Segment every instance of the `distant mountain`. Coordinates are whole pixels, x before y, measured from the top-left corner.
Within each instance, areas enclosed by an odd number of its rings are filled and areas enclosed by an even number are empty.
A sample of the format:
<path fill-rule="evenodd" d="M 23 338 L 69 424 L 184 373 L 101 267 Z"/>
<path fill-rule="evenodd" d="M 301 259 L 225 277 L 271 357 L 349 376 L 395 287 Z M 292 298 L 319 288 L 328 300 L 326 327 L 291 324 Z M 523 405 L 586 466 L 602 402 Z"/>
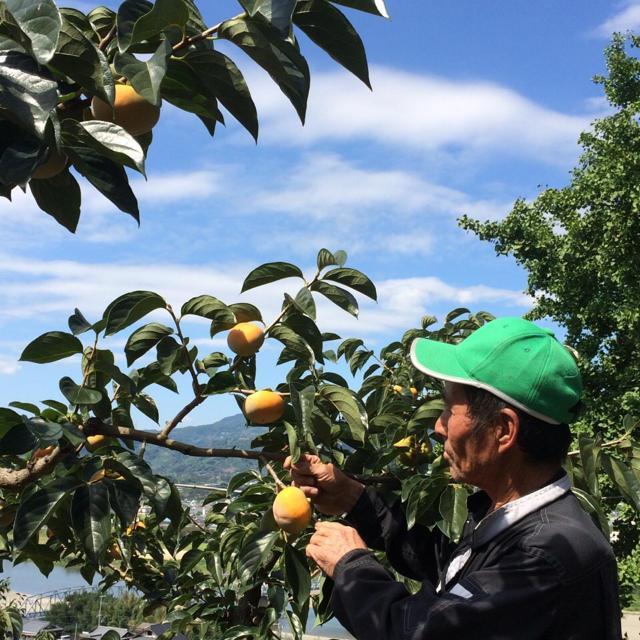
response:
<path fill-rule="evenodd" d="M 256 467 L 256 462 L 234 458 L 203 458 L 185 455 L 162 447 L 149 445 L 145 453 L 145 459 L 157 474 L 165 476 L 178 483 L 214 486 L 224 486 L 231 476 L 241 471 Z M 204 448 L 249 448 L 253 439 L 267 430 L 263 427 L 247 427 L 245 419 L 242 413 L 222 419 L 212 424 L 177 428 L 170 434 L 173 439 Z"/>

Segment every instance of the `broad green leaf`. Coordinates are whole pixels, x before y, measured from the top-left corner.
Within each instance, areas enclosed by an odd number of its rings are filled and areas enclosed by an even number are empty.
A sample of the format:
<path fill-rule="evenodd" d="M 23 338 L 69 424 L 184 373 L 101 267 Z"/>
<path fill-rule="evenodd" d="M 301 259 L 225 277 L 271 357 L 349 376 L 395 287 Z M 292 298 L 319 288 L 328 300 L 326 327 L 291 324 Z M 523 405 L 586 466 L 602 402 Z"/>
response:
<path fill-rule="evenodd" d="M 229 371 L 220 371 L 213 375 L 208 381 L 203 391 L 203 395 L 212 395 L 231 392 L 230 391 L 238 385 L 233 374 Z"/>
<path fill-rule="evenodd" d="M 296 418 L 297 424 L 305 431 L 311 431 L 311 416 L 313 411 L 315 400 L 315 395 L 316 391 L 314 386 L 310 385 L 300 390 L 293 384 L 289 384 L 291 402 Z"/>
<path fill-rule="evenodd" d="M 426 428 L 434 426 L 437 419 L 445 409 L 444 401 L 440 398 L 429 400 L 419 406 L 409 420 L 407 427 L 407 432 L 412 432 L 418 429 L 423 430 Z"/>
<path fill-rule="evenodd" d="M 41 142 L 34 136 L 28 134 L 22 129 L 8 121 L 0 120 L 0 185 L 8 185 L 9 189 L 15 185 L 24 185 L 31 177 L 36 166 L 45 160 L 46 151 Z M 11 199 L 9 190 L 7 197 Z"/>
<path fill-rule="evenodd" d="M 105 312 L 106 323 L 105 330 L 105 336 L 111 335 L 129 326 L 143 317 L 152 311 L 161 308 L 166 308 L 167 304 L 163 298 L 154 292 L 139 290 L 124 294 L 112 302 Z"/>
<path fill-rule="evenodd" d="M 312 295 L 307 286 L 300 288 L 295 298 L 295 303 L 298 309 L 299 309 L 313 320 L 316 321 L 316 306 Z"/>
<path fill-rule="evenodd" d="M 98 6 L 89 12 L 86 17 L 98 35 L 101 39 L 106 37 L 116 22 L 116 13 L 105 6 Z"/>
<path fill-rule="evenodd" d="M 35 405 L 31 403 L 24 402 L 18 401 L 13 401 L 9 403 L 9 407 L 10 406 L 29 412 L 35 415 L 40 415 L 40 409 Z"/>
<path fill-rule="evenodd" d="M 125 480 L 114 480 L 108 483 L 110 505 L 120 520 L 121 526 L 125 527 L 135 520 L 139 508 L 141 493 L 140 489 L 135 485 Z"/>
<path fill-rule="evenodd" d="M 20 357 L 20 361 L 26 361 L 38 363 L 46 363 L 55 361 L 83 352 L 83 346 L 79 339 L 73 335 L 64 332 L 52 331 L 41 335 L 30 343 L 23 351 Z"/>
<path fill-rule="evenodd" d="M 0 442 L 0 450 L 3 455 L 21 455 L 32 451 L 38 444 L 37 440 L 24 424 L 19 424 L 9 429 L 2 438 Z"/>
<path fill-rule="evenodd" d="M 183 31 L 189 17 L 189 9 L 187 3 L 182 0 L 155 0 L 153 7 L 150 11 L 136 20 L 131 35 L 130 44 L 135 44 L 146 40 L 150 40 L 170 26 L 175 26 L 179 28 Z"/>
<path fill-rule="evenodd" d="M 640 513 L 640 482 L 628 466 L 619 460 L 601 452 L 601 457 L 602 465 L 612 481 L 619 489 L 625 499 L 636 511 Z"/>
<path fill-rule="evenodd" d="M 364 46 L 360 37 L 352 25 L 342 12 L 325 0 L 305 0 L 298 3 L 292 21 L 316 44 L 328 53 L 331 57 L 361 80 L 370 88 L 368 65 Z"/>
<path fill-rule="evenodd" d="M 257 141 L 258 133 L 258 120 L 256 108 L 243 75 L 232 60 L 220 52 L 211 49 L 190 52 L 183 60 L 189 65 L 195 74 L 201 87 L 211 96 L 220 102 L 248 131 Z"/>
<path fill-rule="evenodd" d="M 363 346 L 364 342 L 358 338 L 348 338 L 341 343 L 338 347 L 337 352 L 337 356 L 339 359 L 341 355 L 344 355 L 345 360 L 349 361 L 359 346 Z"/>
<path fill-rule="evenodd" d="M 459 485 L 450 485 L 445 488 L 440 498 L 439 510 L 443 520 L 438 524 L 445 535 L 455 542 L 459 539 L 467 517 L 467 507 L 466 502 L 468 494 L 466 489 Z"/>
<path fill-rule="evenodd" d="M 71 405 L 85 405 L 90 406 L 99 403 L 102 399 L 102 395 L 100 391 L 93 389 L 84 388 L 78 385 L 69 377 L 64 376 L 59 382 L 59 387 L 62 393 Z"/>
<path fill-rule="evenodd" d="M 131 215 L 139 223 L 139 211 L 137 201 L 134 194 L 129 185 L 127 174 L 121 165 L 105 157 L 93 149 L 80 146 L 65 146 L 65 151 L 71 160 L 75 169 L 82 175 L 101 193 L 122 211 Z M 67 136 L 63 133 L 63 139 Z"/>
<path fill-rule="evenodd" d="M 182 305 L 181 312 L 181 316 L 190 315 L 195 315 L 217 321 L 224 322 L 235 323 L 235 317 L 227 305 L 215 297 L 208 295 L 200 295 L 189 300 Z"/>
<path fill-rule="evenodd" d="M 14 51 L 0 52 L 0 116 L 16 122 L 42 139 L 51 110 L 56 106 L 58 96 L 58 87 L 57 83 L 46 69 L 40 66 L 28 55 Z"/>
<path fill-rule="evenodd" d="M 202 359 L 201 363 L 204 369 L 221 367 L 230 364 L 229 357 L 225 354 L 221 352 L 213 352 Z"/>
<path fill-rule="evenodd" d="M 340 386 L 328 385 L 320 387 L 319 395 L 327 400 L 340 412 L 347 423 L 351 433 L 352 438 L 360 442 L 364 442 L 366 432 L 368 428 L 368 419 L 365 409 L 355 395 L 351 391 Z"/>
<path fill-rule="evenodd" d="M 74 493 L 71 503 L 71 517 L 74 529 L 86 554 L 92 562 L 97 563 L 101 553 L 108 544 L 111 530 L 108 486 L 102 482 L 80 486 Z"/>
<path fill-rule="evenodd" d="M 358 304 L 356 299 L 350 292 L 323 281 L 317 281 L 311 285 L 311 290 L 319 292 L 326 297 L 332 302 L 352 315 L 356 317 L 358 316 Z"/>
<path fill-rule="evenodd" d="M 202 83 L 196 72 L 184 59 L 172 57 L 168 60 L 166 73 L 161 84 L 161 94 L 162 98 L 179 108 L 198 115 L 202 118 L 210 134 L 214 135 L 216 121 L 223 122 L 223 117 L 218 108 L 217 100 Z"/>
<path fill-rule="evenodd" d="M 247 541 L 240 550 L 238 560 L 238 577 L 242 583 L 248 583 L 253 580 L 262 567 L 273 547 L 280 537 L 280 531 L 269 531 L 265 532 L 258 532 L 249 537 Z"/>
<path fill-rule="evenodd" d="M 68 409 L 67 405 L 57 401 L 53 400 L 43 400 L 41 403 L 55 410 L 58 414 L 62 415 L 66 414 Z"/>
<path fill-rule="evenodd" d="M 78 335 L 83 333 L 91 329 L 91 325 L 79 310 L 80 309 L 75 308 L 74 312 L 68 319 L 68 325 L 73 334 L 74 335 Z"/>
<path fill-rule="evenodd" d="M 293 425 L 286 421 L 284 421 L 284 425 L 286 430 L 288 440 L 289 450 L 289 454 L 291 457 L 293 463 L 297 462 L 300 456 L 301 452 L 298 441 L 297 433 Z"/>
<path fill-rule="evenodd" d="M 225 21 L 220 26 L 217 36 L 229 40 L 238 46 L 258 64 L 266 70 L 295 108 L 301 121 L 304 123 L 309 86 L 309 69 L 306 61 L 299 52 L 298 47 L 287 40 L 281 39 L 277 31 L 261 20 L 241 17 Z"/>
<path fill-rule="evenodd" d="M 576 487 L 572 487 L 572 491 L 579 501 L 583 509 L 592 516 L 592 518 L 608 540 L 610 538 L 611 533 L 607 515 L 602 508 L 602 504 L 599 499 L 598 499 L 591 494 Z"/>
<path fill-rule="evenodd" d="M 137 140 L 122 127 L 117 124 L 101 120 L 93 120 L 77 121 L 68 119 L 62 122 L 62 129 L 67 135 L 66 140 L 74 146 L 81 145 L 86 145 L 105 157 L 115 162 L 136 170 L 144 175 L 144 168 L 145 154 Z"/>
<path fill-rule="evenodd" d="M 343 5 L 357 10 L 374 14 L 383 17 L 388 18 L 390 17 L 387 11 L 384 0 L 330 0 L 335 4 Z"/>
<path fill-rule="evenodd" d="M 234 303 L 229 305 L 229 309 L 234 313 L 238 322 L 258 321 L 264 324 L 260 310 L 255 306 L 249 303 Z"/>
<path fill-rule="evenodd" d="M 581 463 L 587 490 L 595 499 L 600 499 L 600 490 L 598 478 L 599 462 L 600 446 L 593 439 L 581 434 L 578 439 Z"/>
<path fill-rule="evenodd" d="M 13 533 L 15 544 L 17 550 L 24 548 L 31 539 L 39 530 L 67 493 L 74 489 L 78 485 L 74 478 L 64 477 L 55 479 L 44 487 L 38 488 L 31 494 L 24 492 L 16 514 L 13 529 Z"/>
<path fill-rule="evenodd" d="M 161 339 L 173 333 L 172 329 L 159 323 L 149 323 L 139 328 L 131 334 L 125 346 L 125 352 L 127 360 L 127 366 L 131 366 L 134 361 L 158 344 Z"/>
<path fill-rule="evenodd" d="M 23 33 L 30 39 L 33 55 L 40 64 L 45 65 L 51 58 L 56 48 L 62 21 L 59 10 L 53 0 L 3 0 L 6 6 Z"/>
<path fill-rule="evenodd" d="M 289 36 L 292 26 L 292 17 L 293 11 L 296 6 L 296 0 L 239 0 L 251 17 L 258 14 L 264 18 L 277 32 L 281 38 L 285 38 Z"/>
<path fill-rule="evenodd" d="M 22 424 L 22 419 L 20 415 L 8 408 L 0 407 L 0 438 L 4 437 L 5 434 L 14 427 L 18 425 Z"/>
<path fill-rule="evenodd" d="M 80 186 L 72 174 L 66 169 L 57 175 L 47 179 L 34 179 L 29 182 L 29 188 L 39 208 L 51 216 L 60 224 L 75 234 L 80 215 L 81 195 Z"/>
<path fill-rule="evenodd" d="M 271 262 L 262 265 L 251 271 L 245 279 L 240 292 L 244 292 L 252 288 L 273 282 L 282 279 L 292 277 L 298 277 L 304 279 L 304 276 L 298 267 L 292 264 L 284 262 Z"/>
<path fill-rule="evenodd" d="M 445 323 L 451 322 L 458 317 L 462 315 L 470 313 L 469 309 L 465 308 L 456 308 L 448 313 L 445 319 Z"/>
<path fill-rule="evenodd" d="M 39 417 L 35 417 L 28 420 L 26 424 L 29 429 L 36 437 L 41 447 L 45 447 L 53 444 L 57 444 L 63 434 L 63 428 L 61 424 L 49 421 Z"/>
<path fill-rule="evenodd" d="M 138 94 L 150 103 L 157 106 L 161 106 L 161 85 L 167 69 L 167 62 L 172 50 L 170 42 L 165 39 L 149 59 L 144 61 L 140 61 L 132 55 L 127 53 L 117 53 L 113 63 L 117 73 L 125 76 Z"/>
<path fill-rule="evenodd" d="M 291 590 L 295 602 L 301 607 L 308 603 L 310 595 L 311 581 L 309 568 L 304 551 L 303 551 L 287 543 L 284 550 L 284 570 L 286 583 Z"/>
<path fill-rule="evenodd" d="M 80 85 L 90 95 L 96 95 L 109 104 L 113 104 L 114 94 L 114 80 L 105 54 L 76 26 L 65 15 L 61 30 L 57 49 L 48 66 L 61 74 L 70 78 Z"/>
<path fill-rule="evenodd" d="M 338 263 L 334 256 L 328 249 L 322 248 L 318 253 L 317 258 L 317 262 L 318 270 L 322 270 L 324 268 L 328 266 L 334 265 L 338 265 Z"/>
<path fill-rule="evenodd" d="M 314 352 L 312 348 L 305 339 L 300 336 L 292 329 L 282 324 L 277 324 L 269 330 L 269 337 L 274 338 L 284 344 L 287 349 L 293 353 L 295 358 L 304 360 L 312 364 L 315 358 Z"/>
<path fill-rule="evenodd" d="M 365 295 L 374 300 L 377 300 L 377 294 L 375 286 L 370 279 L 358 270 L 347 268 L 337 268 L 326 272 L 323 276 L 323 280 L 331 280 L 347 286 Z"/>
<path fill-rule="evenodd" d="M 307 316 L 297 313 L 289 313 L 283 321 L 283 325 L 292 330 L 298 337 L 303 339 L 312 349 L 318 362 L 323 363 L 323 341 L 322 336 L 317 326 L 313 320 Z"/>
<path fill-rule="evenodd" d="M 156 488 L 154 493 L 149 498 L 153 505 L 154 510 L 160 519 L 165 516 L 172 496 L 172 489 L 168 480 L 163 477 L 155 476 L 155 480 Z"/>
<path fill-rule="evenodd" d="M 146 416 L 156 423 L 159 423 L 159 412 L 156 404 L 152 397 L 146 393 L 140 392 L 131 398 L 131 401 L 134 406 Z"/>
<path fill-rule="evenodd" d="M 131 39 L 136 22 L 143 16 L 149 13 L 153 8 L 153 4 L 146 0 L 125 0 L 119 5 L 116 19 L 118 48 L 120 52 L 125 52 L 131 44 Z"/>
<path fill-rule="evenodd" d="M 153 496 L 156 490 L 156 483 L 151 469 L 147 463 L 138 456 L 128 451 L 118 453 L 113 462 L 115 468 L 123 475 L 135 479 L 141 486 L 146 496 Z"/>
<path fill-rule="evenodd" d="M 157 361 L 162 372 L 168 376 L 172 375 L 178 366 L 177 362 L 183 353 L 183 347 L 172 336 L 166 336 L 159 341 L 156 347 Z"/>

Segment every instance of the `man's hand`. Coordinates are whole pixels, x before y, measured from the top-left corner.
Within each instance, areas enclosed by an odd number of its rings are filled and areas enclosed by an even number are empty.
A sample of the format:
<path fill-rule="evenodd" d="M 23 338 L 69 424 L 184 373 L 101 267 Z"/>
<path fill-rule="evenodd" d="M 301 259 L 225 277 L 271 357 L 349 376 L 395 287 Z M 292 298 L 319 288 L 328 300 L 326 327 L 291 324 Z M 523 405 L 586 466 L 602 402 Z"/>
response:
<path fill-rule="evenodd" d="M 291 461 L 291 457 L 287 457 L 283 465 L 285 469 L 291 469 L 292 483 L 300 488 L 312 502 L 317 510 L 327 515 L 339 515 L 349 511 L 355 504 L 364 489 L 364 485 L 346 475 L 336 465 L 323 463 L 317 455 L 303 454 L 294 465 Z"/>
<path fill-rule="evenodd" d="M 367 549 L 366 545 L 355 529 L 335 522 L 318 522 L 315 526 L 316 530 L 306 547 L 306 555 L 313 560 L 324 573 L 333 578 L 335 567 L 339 560 L 347 553 L 355 549 Z"/>

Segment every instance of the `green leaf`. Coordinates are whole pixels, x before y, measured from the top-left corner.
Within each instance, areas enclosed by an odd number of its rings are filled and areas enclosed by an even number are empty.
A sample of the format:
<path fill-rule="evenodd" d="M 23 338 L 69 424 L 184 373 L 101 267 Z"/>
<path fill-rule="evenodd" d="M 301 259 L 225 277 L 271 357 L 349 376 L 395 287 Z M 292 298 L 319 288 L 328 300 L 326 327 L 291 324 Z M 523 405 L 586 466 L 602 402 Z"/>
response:
<path fill-rule="evenodd" d="M 407 423 L 407 432 L 411 433 L 417 430 L 423 431 L 427 428 L 433 428 L 437 419 L 442 413 L 445 407 L 444 401 L 440 398 L 429 400 L 418 407 Z"/>
<path fill-rule="evenodd" d="M 40 417 L 35 417 L 30 419 L 26 422 L 28 429 L 37 437 L 40 447 L 45 447 L 52 444 L 56 445 L 62 436 L 63 434 L 63 427 L 58 423 L 45 420 Z"/>
<path fill-rule="evenodd" d="M 139 211 L 137 201 L 129 185 L 127 174 L 122 166 L 88 147 L 65 145 L 65 151 L 71 160 L 75 169 L 83 176 L 99 191 L 117 207 L 124 212 L 129 214 L 139 223 Z M 63 132 L 63 139 L 68 135 Z"/>
<path fill-rule="evenodd" d="M 591 438 L 589 438 L 583 434 L 578 435 L 578 441 L 583 472 L 586 484 L 586 488 L 589 493 L 597 499 L 600 499 L 600 490 L 598 478 L 600 446 Z"/>
<path fill-rule="evenodd" d="M 212 395 L 231 392 L 230 391 L 238 385 L 233 374 L 229 371 L 222 371 L 217 373 L 209 379 L 203 391 L 203 395 Z"/>
<path fill-rule="evenodd" d="M 181 316 L 190 315 L 195 315 L 220 322 L 235 323 L 235 317 L 229 307 L 215 297 L 208 295 L 202 295 L 190 299 L 182 305 L 181 312 Z"/>
<path fill-rule="evenodd" d="M 78 335 L 83 333 L 91 329 L 91 325 L 79 310 L 80 309 L 75 308 L 73 313 L 68 319 L 68 325 L 73 334 L 74 335 Z"/>
<path fill-rule="evenodd" d="M 165 39 L 149 59 L 145 61 L 140 61 L 132 55 L 127 53 L 117 53 L 113 63 L 117 73 L 126 77 L 137 93 L 150 103 L 157 106 L 161 106 L 161 86 L 167 70 L 167 62 L 172 51 L 171 43 Z"/>
<path fill-rule="evenodd" d="M 7 408 L 0 407 L 0 438 L 4 437 L 4 435 L 14 427 L 22 424 L 22 419 L 20 415 L 13 411 Z"/>
<path fill-rule="evenodd" d="M 51 216 L 60 224 L 75 234 L 80 215 L 81 195 L 80 186 L 72 174 L 66 169 L 57 175 L 47 179 L 34 179 L 29 182 L 29 188 L 39 208 Z"/>
<path fill-rule="evenodd" d="M 229 307 L 239 321 L 258 321 L 264 324 L 260 310 L 255 306 L 249 303 L 232 303 Z"/>
<path fill-rule="evenodd" d="M 140 502 L 141 492 L 139 488 L 125 480 L 114 480 L 108 484 L 109 494 L 109 500 L 112 508 L 120 520 L 121 526 L 125 527 L 131 523 L 136 518 L 138 511 Z M 104 466 L 107 467 L 107 462 Z"/>
<path fill-rule="evenodd" d="M 100 120 L 92 120 L 78 121 L 71 119 L 65 119 L 62 124 L 63 131 L 67 134 L 66 138 L 68 142 L 74 146 L 86 146 L 91 148 L 101 155 L 116 163 L 124 165 L 136 170 L 144 175 L 144 168 L 145 154 L 137 140 L 122 127 L 117 124 Z"/>
<path fill-rule="evenodd" d="M 300 390 L 293 384 L 289 384 L 291 402 L 296 418 L 297 424 L 305 431 L 311 431 L 312 426 L 311 424 L 312 418 L 311 418 L 315 402 L 315 387 L 310 385 Z"/>
<path fill-rule="evenodd" d="M 337 261 L 333 254 L 329 250 L 322 248 L 318 253 L 317 258 L 317 262 L 318 270 L 322 270 L 324 268 L 328 266 L 334 265 L 338 265 Z"/>
<path fill-rule="evenodd" d="M 376 289 L 372 281 L 366 276 L 358 270 L 347 268 L 337 268 L 324 273 L 323 280 L 331 280 L 347 286 L 365 295 L 374 300 L 377 300 L 377 294 Z"/>
<path fill-rule="evenodd" d="M 240 0 L 250 16 L 259 15 L 263 17 L 277 32 L 281 38 L 285 38 L 289 36 L 292 28 L 292 17 L 293 11 L 296 6 L 296 0 Z"/>
<path fill-rule="evenodd" d="M 123 451 L 118 454 L 113 462 L 114 466 L 122 475 L 136 480 L 142 488 L 146 496 L 153 496 L 156 490 L 156 483 L 151 469 L 147 463 L 138 456 L 128 451 Z"/>
<path fill-rule="evenodd" d="M 439 510 L 443 520 L 438 524 L 445 535 L 455 542 L 459 539 L 467 517 L 467 509 L 466 502 L 468 494 L 464 487 L 457 485 L 450 485 L 445 488 L 440 498 Z"/>
<path fill-rule="evenodd" d="M 74 493 L 71 504 L 71 517 L 74 529 L 86 554 L 92 562 L 97 563 L 100 555 L 108 544 L 111 530 L 109 496 L 107 483 L 99 482 L 80 486 Z"/>
<path fill-rule="evenodd" d="M 5 0 L 4 3 L 23 33 L 29 38 L 33 55 L 40 64 L 45 65 L 51 58 L 56 48 L 62 21 L 57 6 L 53 0 Z"/>
<path fill-rule="evenodd" d="M 368 428 L 368 419 L 365 409 L 355 395 L 351 391 L 340 386 L 328 385 L 323 385 L 319 391 L 319 395 L 329 401 L 342 415 L 349 427 L 352 438 L 360 442 L 364 442 L 366 432 Z"/>
<path fill-rule="evenodd" d="M 96 95 L 109 104 L 113 104 L 114 94 L 114 81 L 106 56 L 83 32 L 84 25 L 78 26 L 73 24 L 65 14 L 56 52 L 49 64 L 49 67 L 73 80 L 79 85 L 90 95 Z"/>
<path fill-rule="evenodd" d="M 173 333 L 172 329 L 164 325 L 157 323 L 149 323 L 139 328 L 131 334 L 125 346 L 125 352 L 127 360 L 127 366 L 131 366 L 133 362 L 143 355 L 150 349 L 157 345 L 161 339 Z"/>
<path fill-rule="evenodd" d="M 301 607 L 308 603 L 310 595 L 311 581 L 309 568 L 304 551 L 287 544 L 284 550 L 284 566 L 285 580 L 292 593 L 295 602 Z"/>
<path fill-rule="evenodd" d="M 298 337 L 303 339 L 311 348 L 318 362 L 323 363 L 323 341 L 322 336 L 317 326 L 313 320 L 307 316 L 297 313 L 289 313 L 283 321 L 283 325 L 293 331 Z"/>
<path fill-rule="evenodd" d="M 106 321 L 105 328 L 105 336 L 111 335 L 129 326 L 154 310 L 167 307 L 166 301 L 160 296 L 154 292 L 138 290 L 124 294 L 112 302 L 105 312 L 104 317 Z"/>
<path fill-rule="evenodd" d="M 13 401 L 8 404 L 11 406 L 32 413 L 35 415 L 40 415 L 40 411 L 38 407 L 31 403 L 17 401 Z"/>
<path fill-rule="evenodd" d="M 102 399 L 102 395 L 100 391 L 81 387 L 74 382 L 71 378 L 65 376 L 59 380 L 59 387 L 62 393 L 71 405 L 85 405 L 90 406 L 99 403 Z"/>
<path fill-rule="evenodd" d="M 173 337 L 168 336 L 163 338 L 158 342 L 156 350 L 157 354 L 157 361 L 162 372 L 168 376 L 172 375 L 179 366 L 177 363 L 180 359 L 180 356 L 184 354 L 182 345 L 177 342 Z"/>
<path fill-rule="evenodd" d="M 248 583 L 253 580 L 262 567 L 273 547 L 280 537 L 280 531 L 269 531 L 265 532 L 258 532 L 249 537 L 247 541 L 240 550 L 238 558 L 238 575 L 241 583 Z"/>
<path fill-rule="evenodd" d="M 352 25 L 342 12 L 325 0 L 305 0 L 298 3 L 292 21 L 316 44 L 324 50 L 336 61 L 356 76 L 370 88 L 367 59 L 364 46 L 360 37 Z"/>
<path fill-rule="evenodd" d="M 58 87 L 57 83 L 46 69 L 41 67 L 28 55 L 16 51 L 0 52 L 0 115 L 17 123 L 22 127 L 42 138 L 52 109 L 56 107 L 58 96 Z"/>
<path fill-rule="evenodd" d="M 131 401 L 134 406 L 146 416 L 156 423 L 159 423 L 159 412 L 156 404 L 152 397 L 146 393 L 140 392 L 131 398 Z"/>
<path fill-rule="evenodd" d="M 374 14 L 382 17 L 389 18 L 389 15 L 386 8 L 384 0 L 330 0 L 334 3 L 353 8 L 357 10 Z"/>
<path fill-rule="evenodd" d="M 120 52 L 125 52 L 131 44 L 131 39 L 136 22 L 143 16 L 149 13 L 153 8 L 153 4 L 145 0 L 125 0 L 119 6 L 116 19 L 118 48 Z"/>
<path fill-rule="evenodd" d="M 64 477 L 55 479 L 48 484 L 32 493 L 24 492 L 21 499 L 16 515 L 13 527 L 13 533 L 16 549 L 21 551 L 39 530 L 67 493 L 77 487 L 77 482 L 73 478 Z"/>
<path fill-rule="evenodd" d="M 298 438 L 297 433 L 294 427 L 288 422 L 284 420 L 284 425 L 287 433 L 289 449 L 289 453 L 291 456 L 293 463 L 297 462 L 300 456 L 301 452 L 298 442 Z"/>
<path fill-rule="evenodd" d="M 608 518 L 602 507 L 602 503 L 595 497 L 589 493 L 573 486 L 572 491 L 579 501 L 583 509 L 590 514 L 607 539 L 610 539 L 610 528 Z"/>
<path fill-rule="evenodd" d="M 130 45 L 152 39 L 169 26 L 175 26 L 179 28 L 183 31 L 189 17 L 189 8 L 187 4 L 184 0 L 155 0 L 152 10 L 139 18 L 135 21 L 130 40 Z"/>
<path fill-rule="evenodd" d="M 295 358 L 304 360 L 310 364 L 314 363 L 315 355 L 312 348 L 305 339 L 300 336 L 292 329 L 282 324 L 277 324 L 269 330 L 269 337 L 274 338 L 281 342 L 288 350 L 294 354 Z"/>
<path fill-rule="evenodd" d="M 47 363 L 56 361 L 83 352 L 83 346 L 79 339 L 72 335 L 65 332 L 54 331 L 43 334 L 28 344 L 20 356 L 20 360 L 38 363 Z"/>
<path fill-rule="evenodd" d="M 618 488 L 627 502 L 640 514 L 640 482 L 628 466 L 619 460 L 601 452 L 601 457 L 602 465 L 612 481 Z"/>
<path fill-rule="evenodd" d="M 285 40 L 281 39 L 278 33 L 269 24 L 258 19 L 240 17 L 225 21 L 220 26 L 217 36 L 229 40 L 238 46 L 258 64 L 266 70 L 295 108 L 301 121 L 304 123 L 309 86 L 309 70 L 305 59 L 300 55 L 298 47 Z"/>
<path fill-rule="evenodd" d="M 352 315 L 356 317 L 358 316 L 358 303 L 354 296 L 348 291 L 322 281 L 317 281 L 310 286 L 312 291 L 317 291 L 326 297 L 332 302 Z"/>
<path fill-rule="evenodd" d="M 298 267 L 292 264 L 284 262 L 271 262 L 262 265 L 251 271 L 245 279 L 240 292 L 244 292 L 255 287 L 270 283 L 282 279 L 292 277 L 298 277 L 304 279 L 302 272 Z"/>
<path fill-rule="evenodd" d="M 312 320 L 316 321 L 316 306 L 312 295 L 307 286 L 304 286 L 298 292 L 294 300 L 296 307 L 302 312 L 309 316 Z"/>
<path fill-rule="evenodd" d="M 256 108 L 245 80 L 240 71 L 232 60 L 220 52 L 213 50 L 201 50 L 191 52 L 183 59 L 191 68 L 195 74 L 201 87 L 211 96 L 218 100 L 249 132 L 256 141 L 258 136 L 258 118 Z"/>
<path fill-rule="evenodd" d="M 449 323 L 461 315 L 468 314 L 470 313 L 469 309 L 465 308 L 456 308 L 448 313 L 445 319 L 445 323 Z"/>

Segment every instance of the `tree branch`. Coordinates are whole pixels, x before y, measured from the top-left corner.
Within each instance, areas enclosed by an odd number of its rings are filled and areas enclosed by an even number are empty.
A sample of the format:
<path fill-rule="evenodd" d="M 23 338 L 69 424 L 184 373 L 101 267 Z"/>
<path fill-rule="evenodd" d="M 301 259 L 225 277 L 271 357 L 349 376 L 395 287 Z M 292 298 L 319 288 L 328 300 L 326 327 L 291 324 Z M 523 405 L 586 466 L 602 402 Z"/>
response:
<path fill-rule="evenodd" d="M 48 454 L 32 462 L 28 462 L 26 467 L 22 469 L 14 469 L 0 468 L 0 488 L 14 490 L 20 490 L 51 472 L 56 465 L 71 452 L 67 449 L 61 449 L 58 445 Z"/>

